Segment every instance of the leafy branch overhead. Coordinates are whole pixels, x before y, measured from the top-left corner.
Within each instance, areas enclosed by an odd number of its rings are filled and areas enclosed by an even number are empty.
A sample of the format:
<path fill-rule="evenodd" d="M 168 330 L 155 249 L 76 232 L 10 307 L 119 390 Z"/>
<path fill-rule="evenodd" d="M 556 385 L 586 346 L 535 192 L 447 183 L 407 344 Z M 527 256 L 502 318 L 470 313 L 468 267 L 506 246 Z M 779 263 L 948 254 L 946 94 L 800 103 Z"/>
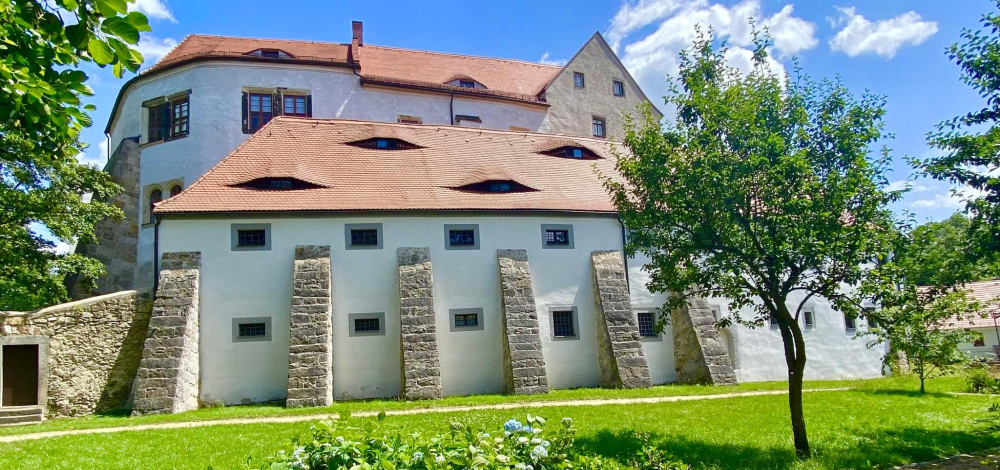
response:
<path fill-rule="evenodd" d="M 122 211 L 106 202 L 121 190 L 102 170 L 78 164 L 76 158 L 87 146 L 78 140 L 82 130 L 93 122 L 87 112 L 96 109 L 82 101 L 94 92 L 87 84 L 88 75 L 78 67 L 86 61 L 102 67 L 110 66 L 119 78 L 127 70 L 136 72 L 144 59 L 133 46 L 138 44 L 140 33 L 151 30 L 146 16 L 137 11 L 129 12 L 126 0 L 59 0 L 52 2 L 25 0 L 0 0 L 0 309 L 31 309 L 64 300 L 68 297 L 62 280 L 68 275 L 78 274 L 84 286 L 91 285 L 104 271 L 99 262 L 77 255 L 60 255 L 55 252 L 55 243 L 41 236 L 39 226 L 48 229 L 58 240 L 68 244 L 93 241 L 94 228 L 97 221 L 122 216 Z M 84 203 L 80 198 L 87 193 L 93 194 L 93 203 Z"/>

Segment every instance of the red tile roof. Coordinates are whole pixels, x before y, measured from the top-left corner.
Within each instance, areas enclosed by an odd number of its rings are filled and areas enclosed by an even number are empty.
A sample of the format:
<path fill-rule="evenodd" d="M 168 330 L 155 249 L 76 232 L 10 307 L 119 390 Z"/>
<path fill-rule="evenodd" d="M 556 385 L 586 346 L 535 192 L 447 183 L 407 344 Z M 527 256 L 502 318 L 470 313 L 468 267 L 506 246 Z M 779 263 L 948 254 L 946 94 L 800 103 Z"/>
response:
<path fill-rule="evenodd" d="M 457 127 L 277 117 L 179 195 L 156 205 L 156 213 L 393 210 L 528 210 L 614 213 L 615 209 L 595 171 L 595 167 L 606 174 L 615 174 L 609 142 L 596 139 Z M 509 193 L 477 193 L 454 188 L 479 182 L 500 179 L 513 180 L 536 191 Z M 295 178 L 316 186 L 309 189 L 266 190 L 243 187 L 239 184 L 263 178 Z M 421 147 L 409 150 L 392 150 L 364 148 L 347 144 L 376 137 L 401 139 Z M 574 144 L 587 147 L 602 159 L 580 160 L 544 155 L 538 151 Z"/>
<path fill-rule="evenodd" d="M 351 54 L 351 44 L 230 37 L 203 35 L 190 35 L 159 61 L 143 73 L 148 73 L 192 60 L 208 58 L 232 58 L 280 62 L 284 61 L 324 63 L 335 65 L 360 67 L 361 76 L 371 83 L 439 89 L 539 103 L 538 94 L 562 71 L 561 67 L 516 60 L 472 56 L 394 48 L 367 44 L 359 47 Z M 487 89 L 472 89 L 443 85 L 457 77 L 468 77 L 484 85 Z M 273 58 L 249 57 L 245 55 L 259 49 L 277 49 L 290 54 L 293 58 Z"/>
<path fill-rule="evenodd" d="M 967 283 L 964 287 L 969 291 L 970 298 L 979 302 L 986 306 L 985 310 L 986 318 L 977 317 L 972 319 L 959 320 L 953 318 L 946 323 L 945 329 L 958 329 L 994 327 L 994 316 L 1000 314 L 1000 305 L 997 301 L 1000 296 L 1000 280 L 990 280 Z"/>

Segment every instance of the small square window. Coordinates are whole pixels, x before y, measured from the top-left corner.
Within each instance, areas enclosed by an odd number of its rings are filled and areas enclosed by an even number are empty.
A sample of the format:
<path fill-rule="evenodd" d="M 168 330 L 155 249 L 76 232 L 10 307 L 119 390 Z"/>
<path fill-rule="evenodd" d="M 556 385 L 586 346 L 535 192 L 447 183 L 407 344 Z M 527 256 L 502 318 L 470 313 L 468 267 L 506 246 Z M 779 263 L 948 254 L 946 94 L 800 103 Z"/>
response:
<path fill-rule="evenodd" d="M 983 337 L 978 337 L 980 338 L 975 339 L 973 343 L 974 348 L 975 347 L 984 347 L 985 345 L 985 341 Z"/>
<path fill-rule="evenodd" d="M 384 149 L 389 147 L 389 141 L 386 139 L 377 139 L 376 142 L 376 148 L 380 148 Z"/>
<path fill-rule="evenodd" d="M 770 328 L 775 329 L 779 328 L 778 318 L 772 315 L 770 316 L 769 317 L 769 324 Z"/>
<path fill-rule="evenodd" d="M 804 322 L 807 329 L 815 328 L 815 314 L 812 310 L 807 310 L 803 312 L 804 316 Z"/>
<path fill-rule="evenodd" d="M 348 250 L 371 249 L 381 249 L 383 246 L 382 231 L 382 224 L 377 223 L 375 224 L 345 224 L 345 248 Z"/>
<path fill-rule="evenodd" d="M 570 249 L 574 248 L 573 226 L 566 224 L 542 224 L 542 247 L 548 249 Z"/>
<path fill-rule="evenodd" d="M 483 330 L 483 309 L 479 308 L 466 308 L 462 309 L 450 309 L 449 313 L 452 332 L 474 330 Z"/>
<path fill-rule="evenodd" d="M 349 329 L 349 336 L 380 336 L 385 335 L 385 315 L 383 311 L 376 313 L 357 313 L 348 315 Z"/>
<path fill-rule="evenodd" d="M 270 224 L 231 224 L 232 250 L 237 251 L 265 251 L 270 250 L 271 246 L 270 233 Z"/>
<path fill-rule="evenodd" d="M 550 310 L 550 314 L 552 321 L 552 331 L 555 338 L 578 338 L 578 327 L 575 306 L 568 309 L 562 308 Z"/>
<path fill-rule="evenodd" d="M 271 317 L 252 317 L 250 318 L 234 318 L 232 321 L 232 327 L 233 331 L 232 336 L 233 342 L 271 341 Z"/>
<path fill-rule="evenodd" d="M 445 243 L 446 249 L 453 250 L 478 250 L 480 245 L 479 240 L 479 228 L 478 224 L 467 224 L 463 225 L 445 225 L 444 229 L 445 235 Z"/>
<path fill-rule="evenodd" d="M 613 81 L 613 92 L 614 96 L 623 97 L 625 93 L 624 83 L 616 80 L 617 81 Z"/>
<path fill-rule="evenodd" d="M 856 330 L 856 319 L 851 317 L 850 317 L 845 313 L 844 317 L 845 323 L 845 327 L 847 331 L 852 331 Z"/>
<path fill-rule="evenodd" d="M 655 312 L 637 312 L 638 327 L 640 336 L 646 338 L 658 336 L 655 330 L 656 321 Z"/>
<path fill-rule="evenodd" d="M 577 88 L 584 88 L 585 84 L 584 75 L 583 73 L 575 72 L 574 73 L 574 86 Z"/>
<path fill-rule="evenodd" d="M 605 120 L 602 118 L 595 117 L 592 119 L 593 125 L 593 136 L 602 138 L 606 137 L 606 129 Z"/>

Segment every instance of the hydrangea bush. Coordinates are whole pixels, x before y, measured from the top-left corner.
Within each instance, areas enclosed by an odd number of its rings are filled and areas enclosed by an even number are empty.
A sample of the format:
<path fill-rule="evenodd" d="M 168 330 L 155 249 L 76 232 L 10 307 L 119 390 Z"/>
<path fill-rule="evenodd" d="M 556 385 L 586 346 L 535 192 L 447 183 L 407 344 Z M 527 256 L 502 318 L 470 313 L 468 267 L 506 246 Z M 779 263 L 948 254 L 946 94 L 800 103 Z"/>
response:
<path fill-rule="evenodd" d="M 453 421 L 444 432 L 429 433 L 383 424 L 385 416 L 382 412 L 375 422 L 368 421 L 361 427 L 350 426 L 344 421 L 332 420 L 322 421 L 311 427 L 312 435 L 308 441 L 293 440 L 295 447 L 291 452 L 280 450 L 262 466 L 262 470 L 383 470 L 420 469 L 552 470 L 563 469 L 599 470 L 646 469 L 663 470 L 688 469 L 686 465 L 673 461 L 660 451 L 649 445 L 647 436 L 643 440 L 643 448 L 629 465 L 623 465 L 614 460 L 582 454 L 574 446 L 576 431 L 570 418 L 563 418 L 552 432 L 546 429 L 547 420 L 529 414 L 523 423 L 516 419 L 509 419 L 501 429 L 491 432 L 478 430 L 468 425 Z"/>

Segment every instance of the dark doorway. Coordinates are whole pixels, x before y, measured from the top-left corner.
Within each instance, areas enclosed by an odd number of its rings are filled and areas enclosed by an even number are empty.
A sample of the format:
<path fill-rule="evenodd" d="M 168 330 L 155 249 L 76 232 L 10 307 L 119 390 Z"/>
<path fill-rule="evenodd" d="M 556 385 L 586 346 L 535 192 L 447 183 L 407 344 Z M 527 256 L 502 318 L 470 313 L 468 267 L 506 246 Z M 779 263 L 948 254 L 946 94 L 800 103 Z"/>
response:
<path fill-rule="evenodd" d="M 38 345 L 4 345 L 2 352 L 3 359 L 2 368 L 2 406 L 29 406 L 38 404 L 38 375 L 39 349 Z"/>

